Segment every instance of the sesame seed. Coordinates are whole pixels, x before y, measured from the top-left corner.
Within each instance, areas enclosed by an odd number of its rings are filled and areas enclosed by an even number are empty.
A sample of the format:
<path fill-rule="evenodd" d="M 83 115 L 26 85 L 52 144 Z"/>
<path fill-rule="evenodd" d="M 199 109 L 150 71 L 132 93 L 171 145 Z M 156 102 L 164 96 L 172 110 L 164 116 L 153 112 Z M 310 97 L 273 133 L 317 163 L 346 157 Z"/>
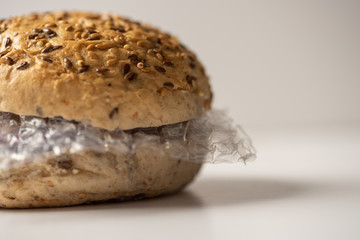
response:
<path fill-rule="evenodd" d="M 76 32 L 75 34 L 75 38 L 81 38 L 81 32 Z"/>
<path fill-rule="evenodd" d="M 109 59 L 111 60 L 107 60 L 106 64 L 109 66 L 112 66 L 117 64 L 118 62 L 118 60 L 116 59 Z"/>
<path fill-rule="evenodd" d="M 160 53 L 156 53 L 156 57 L 161 61 L 163 61 L 163 57 Z"/>
<path fill-rule="evenodd" d="M 64 64 L 67 69 L 70 69 L 72 66 L 73 65 L 70 59 L 66 58 L 64 58 Z"/>
<path fill-rule="evenodd" d="M 81 33 L 82 34 L 84 30 L 83 28 L 76 28 L 74 32 L 77 33 Z"/>
<path fill-rule="evenodd" d="M 93 59 L 96 59 L 97 57 L 96 53 L 92 51 L 89 51 L 88 54 L 89 57 Z"/>
<path fill-rule="evenodd" d="M 154 67 L 157 71 L 161 73 L 165 73 L 166 71 L 166 69 L 160 66 L 154 66 Z"/>
<path fill-rule="evenodd" d="M 148 49 L 147 52 L 147 54 L 152 55 L 155 53 L 153 49 Z"/>
<path fill-rule="evenodd" d="M 39 40 L 36 44 L 36 46 L 41 47 L 45 46 L 44 45 L 44 42 L 40 40 L 40 42 Z"/>
<path fill-rule="evenodd" d="M 174 84 L 170 82 L 165 82 L 163 85 L 163 86 L 171 89 L 174 88 Z"/>
<path fill-rule="evenodd" d="M 88 39 L 89 40 L 100 40 L 102 36 L 102 35 L 98 33 L 92 33 Z"/>
<path fill-rule="evenodd" d="M 109 118 L 112 119 L 113 119 L 114 116 L 118 114 L 118 108 L 117 107 L 113 109 L 112 110 L 109 114 Z"/>
<path fill-rule="evenodd" d="M 95 44 L 91 44 L 87 46 L 87 50 L 89 50 L 89 51 L 94 49 L 95 48 Z"/>
<path fill-rule="evenodd" d="M 58 26 L 54 23 L 48 23 L 43 26 L 49 28 L 52 27 L 53 27 L 53 28 Z"/>
<path fill-rule="evenodd" d="M 83 65 L 79 70 L 79 74 L 80 73 L 86 72 L 89 68 L 91 66 L 87 65 Z"/>
<path fill-rule="evenodd" d="M 138 68 L 142 69 L 144 66 L 143 62 L 139 62 L 137 65 Z"/>
<path fill-rule="evenodd" d="M 25 61 L 25 62 L 22 63 L 15 68 L 18 70 L 26 69 L 29 65 L 29 63 Z"/>
<path fill-rule="evenodd" d="M 137 45 L 140 47 L 144 47 L 145 45 L 146 44 L 142 41 L 137 41 Z"/>
<path fill-rule="evenodd" d="M 75 175 L 79 173 L 79 170 L 77 169 L 73 169 L 72 172 L 74 175 Z"/>
<path fill-rule="evenodd" d="M 4 43 L 5 48 L 10 47 L 12 43 L 11 39 L 8 37 L 5 39 L 5 45 Z"/>
<path fill-rule="evenodd" d="M 130 70 L 130 64 L 126 63 L 123 67 L 122 71 L 123 75 L 126 75 Z"/>
<path fill-rule="evenodd" d="M 6 57 L 5 59 L 7 64 L 11 66 L 12 65 L 15 63 L 13 59 L 9 57 Z"/>
<path fill-rule="evenodd" d="M 105 42 L 101 44 L 96 44 L 95 47 L 100 50 L 105 50 L 110 48 L 113 47 L 113 43 L 111 42 Z"/>
<path fill-rule="evenodd" d="M 133 81 L 132 80 L 136 79 L 137 75 L 137 73 L 129 72 L 124 76 L 124 80 L 125 79 L 129 81 Z"/>
<path fill-rule="evenodd" d="M 82 32 L 81 37 L 84 38 L 84 39 L 89 37 L 89 33 L 87 32 Z"/>
<path fill-rule="evenodd" d="M 122 47 L 127 50 L 131 48 L 130 47 L 129 44 L 126 44 Z"/>
<path fill-rule="evenodd" d="M 63 47 L 60 45 L 58 46 L 49 46 L 45 48 L 40 52 L 42 53 L 49 53 L 61 48 Z"/>

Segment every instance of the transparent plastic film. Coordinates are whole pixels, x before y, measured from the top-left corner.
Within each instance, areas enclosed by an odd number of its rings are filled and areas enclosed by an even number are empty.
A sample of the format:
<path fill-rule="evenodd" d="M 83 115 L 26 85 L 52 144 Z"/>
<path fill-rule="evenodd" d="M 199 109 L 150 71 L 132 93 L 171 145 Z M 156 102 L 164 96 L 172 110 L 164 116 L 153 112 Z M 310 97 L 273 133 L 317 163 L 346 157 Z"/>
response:
<path fill-rule="evenodd" d="M 138 151 L 154 151 L 161 156 L 183 161 L 189 161 L 201 163 L 206 162 L 215 163 L 247 161 L 255 158 L 255 152 L 250 139 L 245 132 L 230 119 L 223 111 L 212 110 L 200 117 L 184 122 L 158 127 L 142 128 L 124 131 L 120 130 L 109 131 L 72 121 L 68 121 L 61 118 L 42 118 L 16 115 L 9 113 L 0 112 L 0 170 L 19 166 L 60 156 L 64 154 L 79 154 L 89 151 L 101 153 L 110 153 L 118 155 L 136 155 Z"/>

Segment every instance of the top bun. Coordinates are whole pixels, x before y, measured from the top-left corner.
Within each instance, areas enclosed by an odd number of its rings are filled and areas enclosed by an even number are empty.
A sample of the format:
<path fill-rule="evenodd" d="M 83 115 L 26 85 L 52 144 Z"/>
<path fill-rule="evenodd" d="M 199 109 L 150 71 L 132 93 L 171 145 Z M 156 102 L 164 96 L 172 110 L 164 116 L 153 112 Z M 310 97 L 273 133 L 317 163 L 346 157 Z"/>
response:
<path fill-rule="evenodd" d="M 197 117 L 210 108 L 212 96 L 208 79 L 202 66 L 194 54 L 183 45 L 174 37 L 155 28 L 114 15 L 79 12 L 53 12 L 16 17 L 0 21 L 0 111 L 23 115 L 50 117 L 60 116 L 68 120 L 73 120 L 110 130 L 117 128 L 125 130 L 134 128 L 159 126 L 189 120 Z"/>

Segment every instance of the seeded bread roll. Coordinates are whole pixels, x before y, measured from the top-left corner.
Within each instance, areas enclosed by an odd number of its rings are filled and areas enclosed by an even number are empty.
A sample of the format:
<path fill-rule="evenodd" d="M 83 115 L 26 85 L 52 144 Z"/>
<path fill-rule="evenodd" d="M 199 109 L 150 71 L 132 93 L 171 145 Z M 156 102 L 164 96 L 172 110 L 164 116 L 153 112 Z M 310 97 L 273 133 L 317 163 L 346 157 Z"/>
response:
<path fill-rule="evenodd" d="M 108 14 L 103 15 L 79 12 L 53 12 L 55 13 L 34 14 L 2 20 L 0 26 L 0 111 L 32 116 L 49 117 L 61 116 L 68 120 L 73 120 L 110 130 L 115 128 L 128 129 L 166 125 L 196 118 L 210 108 L 211 96 L 209 81 L 202 66 L 193 53 L 184 46 L 174 37 L 149 26 L 114 15 Z"/>
<path fill-rule="evenodd" d="M 115 129 L 128 130 L 136 132 L 136 128 L 147 128 L 179 123 L 198 117 L 210 108 L 212 96 L 209 81 L 201 64 L 193 53 L 184 46 L 174 37 L 149 26 L 114 15 L 77 12 L 55 12 L 16 17 L 0 21 L 0 112 L 8 112 L 13 114 L 13 121 L 20 119 L 19 115 L 46 118 L 61 117 L 65 119 L 101 128 L 101 131 L 110 131 Z M 103 200 L 151 197 L 178 191 L 191 181 L 200 169 L 201 163 L 180 160 L 144 146 L 129 155 L 121 153 L 101 153 L 89 150 L 42 159 L 26 159 L 15 167 L 0 168 L 0 207 L 19 208 L 65 206 Z M 188 147 L 192 136 L 186 135 L 187 140 L 182 139 L 169 139 Z"/>

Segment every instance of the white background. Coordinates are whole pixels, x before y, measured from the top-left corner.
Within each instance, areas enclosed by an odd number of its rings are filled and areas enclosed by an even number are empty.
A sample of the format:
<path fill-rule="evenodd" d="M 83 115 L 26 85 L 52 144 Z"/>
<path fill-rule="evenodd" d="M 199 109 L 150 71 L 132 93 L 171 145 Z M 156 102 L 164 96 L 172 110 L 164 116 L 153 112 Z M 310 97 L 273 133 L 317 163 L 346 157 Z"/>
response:
<path fill-rule="evenodd" d="M 91 239 L 275 239 L 360 239 L 360 21 L 360 1 L 225 1 L 159 1 L 119 1 L 114 0 L 90 1 L 16 1 L 1 0 L 0 17 L 7 17 L 35 11 L 45 11 L 55 9 L 109 11 L 150 23 L 176 35 L 188 46 L 195 51 L 206 67 L 215 93 L 214 107 L 225 109 L 250 135 L 258 152 L 258 160 L 247 164 L 206 165 L 198 179 L 185 192 L 174 196 L 138 202 L 37 210 L 0 210 L 0 231 L 3 239 L 62 239 L 66 238 Z"/>

